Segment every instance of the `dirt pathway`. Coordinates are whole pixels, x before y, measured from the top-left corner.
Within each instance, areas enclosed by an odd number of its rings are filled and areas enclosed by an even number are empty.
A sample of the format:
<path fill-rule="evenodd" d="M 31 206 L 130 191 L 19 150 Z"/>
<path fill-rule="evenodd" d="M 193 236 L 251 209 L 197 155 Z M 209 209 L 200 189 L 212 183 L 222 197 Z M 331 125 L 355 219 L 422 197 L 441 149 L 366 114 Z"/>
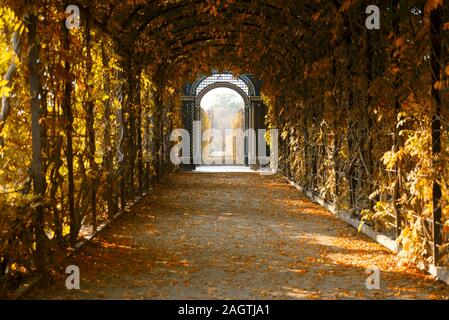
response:
<path fill-rule="evenodd" d="M 66 290 L 64 269 L 58 270 L 47 287 L 32 291 L 26 298 L 63 299 L 307 299 L 365 298 L 376 299 L 392 298 L 433 299 L 449 297 L 449 287 L 421 273 L 406 267 L 398 267 L 397 258 L 387 250 L 356 231 L 319 206 L 310 202 L 280 177 L 262 176 L 255 174 L 198 174 L 186 173 L 173 176 L 128 213 L 119 218 L 99 237 L 65 263 L 79 266 L 81 274 L 81 290 Z M 381 268 L 381 290 L 367 290 L 365 286 L 366 270 L 370 265 Z"/>

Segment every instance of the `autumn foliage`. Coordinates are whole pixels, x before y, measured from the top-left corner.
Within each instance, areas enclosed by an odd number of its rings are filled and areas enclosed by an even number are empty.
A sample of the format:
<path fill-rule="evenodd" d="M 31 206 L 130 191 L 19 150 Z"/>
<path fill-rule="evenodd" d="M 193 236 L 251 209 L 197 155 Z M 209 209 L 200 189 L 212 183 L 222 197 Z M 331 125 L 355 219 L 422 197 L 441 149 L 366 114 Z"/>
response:
<path fill-rule="evenodd" d="M 365 9 L 370 1 L 303 1 L 169 0 L 147 1 L 34 1 L 0 0 L 0 73 L 6 77 L 0 83 L 2 102 L 0 123 L 0 292 L 13 287 L 22 279 L 47 267 L 85 234 L 111 218 L 134 198 L 147 192 L 155 179 L 161 179 L 174 169 L 169 160 L 171 129 L 180 127 L 181 85 L 215 69 L 253 74 L 262 80 L 265 103 L 270 107 L 266 125 L 281 131 L 281 160 L 283 172 L 306 188 L 359 217 L 367 224 L 396 238 L 402 244 L 404 259 L 424 266 L 436 262 L 447 266 L 449 262 L 449 161 L 448 111 L 449 81 L 449 7 L 447 1 L 392 0 L 381 6 L 381 30 L 365 29 Z M 81 7 L 81 27 L 74 30 L 67 29 L 65 9 L 70 3 Z"/>

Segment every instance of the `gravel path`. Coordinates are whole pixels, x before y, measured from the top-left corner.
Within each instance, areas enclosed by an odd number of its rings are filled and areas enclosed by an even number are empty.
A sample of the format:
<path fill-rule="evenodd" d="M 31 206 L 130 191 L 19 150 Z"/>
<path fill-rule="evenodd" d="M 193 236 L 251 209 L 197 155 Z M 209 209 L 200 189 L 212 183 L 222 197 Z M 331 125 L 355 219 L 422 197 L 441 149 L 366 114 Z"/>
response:
<path fill-rule="evenodd" d="M 231 174 L 183 173 L 174 175 L 165 183 L 156 187 L 154 191 L 128 213 L 120 217 L 97 238 L 64 264 L 79 265 L 81 276 L 81 289 L 68 291 L 65 287 L 65 267 L 55 271 L 48 284 L 31 292 L 26 298 L 31 299 L 353 299 L 387 299 L 396 298 L 419 299 L 448 299 L 449 287 L 410 267 L 400 266 L 395 255 L 361 234 L 319 206 L 310 202 L 281 177 L 252 174 Z M 365 272 L 368 266 L 376 266 L 381 269 L 381 288 L 377 290 L 366 290 L 365 281 L 368 276 Z"/>

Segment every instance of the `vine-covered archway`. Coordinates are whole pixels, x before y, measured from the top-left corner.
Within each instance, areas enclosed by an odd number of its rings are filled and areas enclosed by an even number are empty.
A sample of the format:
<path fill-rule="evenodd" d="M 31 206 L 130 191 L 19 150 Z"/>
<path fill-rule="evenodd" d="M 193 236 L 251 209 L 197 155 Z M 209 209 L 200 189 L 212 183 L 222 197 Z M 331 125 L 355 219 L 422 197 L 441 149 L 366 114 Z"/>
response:
<path fill-rule="evenodd" d="M 240 95 L 244 101 L 244 132 L 251 130 L 265 129 L 265 118 L 267 109 L 262 100 L 260 93 L 260 88 L 261 82 L 253 80 L 251 76 L 246 75 L 234 76 L 230 73 L 223 73 L 215 72 L 209 76 L 201 76 L 192 84 L 186 84 L 184 87 L 183 106 L 182 110 L 183 118 L 183 126 L 189 133 L 191 138 L 190 143 L 192 152 L 190 164 L 183 166 L 187 170 L 194 170 L 197 165 L 201 164 L 202 148 L 202 141 L 201 130 L 195 130 L 195 122 L 201 123 L 201 102 L 203 97 L 210 91 L 220 87 L 232 89 Z M 259 135 L 246 134 L 244 138 L 244 164 L 249 167 L 250 163 L 249 158 L 249 150 L 257 150 L 258 143 L 267 143 L 264 141 L 259 141 Z M 257 162 L 251 166 L 254 170 L 258 168 Z"/>

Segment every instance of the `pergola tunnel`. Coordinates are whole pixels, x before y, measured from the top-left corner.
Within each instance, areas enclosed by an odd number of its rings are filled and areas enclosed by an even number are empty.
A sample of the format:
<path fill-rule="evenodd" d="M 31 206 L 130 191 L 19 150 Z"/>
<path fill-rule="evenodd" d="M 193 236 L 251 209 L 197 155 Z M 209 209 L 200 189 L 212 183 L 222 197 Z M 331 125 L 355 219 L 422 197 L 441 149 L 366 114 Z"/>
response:
<path fill-rule="evenodd" d="M 449 267 L 449 125 L 449 7 L 447 1 L 390 0 L 380 6 L 380 28 L 367 28 L 369 0 L 308 1 L 286 0 L 238 1 L 234 0 L 76 1 L 36 1 L 2 0 L 0 4 L 0 92 L 2 96 L 0 114 L 0 295 L 6 296 L 37 274 L 43 274 L 91 235 L 120 214 L 125 213 L 136 200 L 151 196 L 157 186 L 173 177 L 185 177 L 194 189 L 194 172 L 207 165 L 241 166 L 251 174 L 267 167 L 294 182 L 306 193 L 347 213 L 361 224 L 394 240 L 400 250 L 399 261 L 424 269 Z M 180 164 L 173 162 L 173 147 L 184 142 L 171 134 L 177 129 L 188 133 L 189 151 Z M 267 164 L 251 158 L 260 148 L 279 156 Z M 213 105 L 207 97 L 220 92 L 228 97 L 228 103 Z M 226 128 L 243 132 L 241 142 L 233 135 L 223 134 Z M 261 186 L 271 185 L 267 180 L 260 180 Z M 221 177 L 224 186 L 233 182 Z M 235 179 L 250 186 L 246 178 Z M 187 202 L 196 200 L 183 193 Z"/>

